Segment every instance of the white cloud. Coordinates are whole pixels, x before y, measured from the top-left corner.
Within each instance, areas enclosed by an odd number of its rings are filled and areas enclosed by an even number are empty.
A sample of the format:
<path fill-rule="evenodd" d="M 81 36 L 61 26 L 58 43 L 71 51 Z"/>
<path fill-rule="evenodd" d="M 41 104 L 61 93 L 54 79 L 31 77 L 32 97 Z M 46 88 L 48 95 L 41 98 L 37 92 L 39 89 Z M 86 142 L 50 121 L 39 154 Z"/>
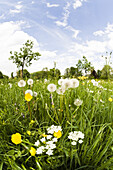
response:
<path fill-rule="evenodd" d="M 48 8 L 53 7 L 59 7 L 59 4 L 53 4 L 47 3 L 47 7 L 50 7 Z"/>
<path fill-rule="evenodd" d="M 78 1 L 75 1 L 74 5 L 73 3 L 73 8 L 76 9 L 82 6 L 82 2 L 80 0 L 76 0 Z"/>
<path fill-rule="evenodd" d="M 95 36 L 101 36 L 105 34 L 102 30 L 100 30 L 93 33 Z"/>
<path fill-rule="evenodd" d="M 73 7 L 75 9 L 76 9 L 82 6 L 83 4 L 83 2 L 87 2 L 87 0 L 74 0 Z"/>
<path fill-rule="evenodd" d="M 104 30 L 99 30 L 93 33 L 95 36 L 99 36 L 106 35 L 108 36 L 112 31 L 113 33 L 113 24 L 108 23 Z"/>
<path fill-rule="evenodd" d="M 20 13 L 23 6 L 24 5 L 20 5 L 21 3 L 21 1 L 19 1 L 14 7 L 14 9 L 10 9 L 9 13 L 10 12 L 12 14 L 16 13 Z"/>
<path fill-rule="evenodd" d="M 39 70 L 40 70 L 44 67 L 48 67 L 52 66 L 52 64 L 54 60 L 54 58 L 57 58 L 56 51 L 51 51 L 41 50 L 39 44 L 36 39 L 29 35 L 23 31 L 22 32 L 21 28 L 24 23 L 22 21 L 18 22 L 14 22 L 10 21 L 12 22 L 5 22 L 0 24 L 0 35 L 1 39 L 0 44 L 0 55 L 1 53 L 0 60 L 0 71 L 2 71 L 4 75 L 5 74 L 9 76 L 11 75 L 11 72 L 16 72 L 17 70 L 17 68 L 15 64 L 13 64 L 13 61 L 9 61 L 8 59 L 10 56 L 10 51 L 20 51 L 20 49 L 23 45 L 28 39 L 34 42 L 34 47 L 33 51 L 37 51 L 42 54 L 41 55 L 40 60 L 33 62 L 33 64 L 28 68 L 27 69 L 32 72 Z M 50 59 L 51 57 L 51 61 Z"/>
<path fill-rule="evenodd" d="M 76 39 L 80 31 L 81 30 L 77 30 L 70 26 L 68 26 L 65 28 L 73 32 L 74 34 L 71 36 Z"/>
<path fill-rule="evenodd" d="M 67 26 L 68 22 L 67 22 L 70 12 L 69 13 L 69 8 L 71 4 L 68 2 L 67 2 L 66 6 L 63 8 L 64 10 L 63 16 L 61 20 L 62 21 L 56 21 L 55 23 L 59 26 L 63 26 L 63 27 Z"/>

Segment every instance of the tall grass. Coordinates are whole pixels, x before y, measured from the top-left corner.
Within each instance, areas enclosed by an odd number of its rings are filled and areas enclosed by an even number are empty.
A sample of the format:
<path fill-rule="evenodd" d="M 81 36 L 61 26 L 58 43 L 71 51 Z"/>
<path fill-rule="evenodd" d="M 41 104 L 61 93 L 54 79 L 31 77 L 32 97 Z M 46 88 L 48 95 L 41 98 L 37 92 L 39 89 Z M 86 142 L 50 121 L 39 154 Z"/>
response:
<path fill-rule="evenodd" d="M 55 170 L 59 169 L 74 170 L 84 169 L 83 170 L 113 170 L 113 102 L 109 101 L 109 97 L 113 98 L 113 82 L 109 81 L 109 82 L 100 81 L 99 84 L 101 86 L 94 86 L 92 82 L 86 80 L 80 81 L 79 87 L 75 88 L 71 88 L 67 89 L 63 95 L 59 95 L 56 91 L 51 94 L 47 89 L 48 84 L 54 83 L 58 86 L 57 81 L 49 81 L 45 83 L 43 80 L 37 82 L 35 79 L 32 88 L 28 84 L 24 87 L 24 91 L 28 89 L 37 92 L 37 97 L 33 97 L 33 98 L 29 103 L 33 121 L 31 121 L 29 112 L 28 105 L 23 92 L 23 88 L 18 87 L 18 80 L 14 80 L 11 82 L 12 86 L 11 88 L 8 82 L 2 83 L 0 85 L 0 153 L 0 170 L 6 170 L 4 169 L 15 170 Z M 30 153 L 30 147 L 38 148 L 33 144 L 39 139 L 41 139 L 43 133 L 47 134 L 47 128 L 51 126 L 51 125 L 60 126 L 62 127 L 62 136 L 59 138 L 53 153 L 53 155 L 48 155 L 44 153 L 38 155 L 32 156 Z M 81 131 L 85 135 L 82 143 L 77 143 L 77 145 L 71 145 L 72 141 L 68 138 L 69 132 L 73 131 Z M 21 134 L 23 143 L 16 145 L 11 141 L 11 136 L 17 132 Z M 74 105 L 74 100 L 78 98 L 84 101 L 83 102 L 82 105 L 78 106 Z M 32 133 L 30 134 L 26 133 L 29 131 Z"/>

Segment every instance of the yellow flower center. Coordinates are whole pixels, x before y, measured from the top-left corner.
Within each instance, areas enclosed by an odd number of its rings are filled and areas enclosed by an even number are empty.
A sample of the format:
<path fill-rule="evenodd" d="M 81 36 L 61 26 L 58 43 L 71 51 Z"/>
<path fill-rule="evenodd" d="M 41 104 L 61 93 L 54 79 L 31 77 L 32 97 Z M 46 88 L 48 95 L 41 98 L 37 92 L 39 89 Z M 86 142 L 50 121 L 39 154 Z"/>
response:
<path fill-rule="evenodd" d="M 15 133 L 17 134 L 13 134 L 11 137 L 11 141 L 15 144 L 20 144 L 22 142 L 21 138 L 21 134 L 19 133 Z"/>
<path fill-rule="evenodd" d="M 25 99 L 26 101 L 30 101 L 32 98 L 32 96 L 28 93 L 25 94 Z"/>
<path fill-rule="evenodd" d="M 59 138 L 63 135 L 62 134 L 60 130 L 57 131 L 59 132 L 54 132 L 54 137 Z"/>

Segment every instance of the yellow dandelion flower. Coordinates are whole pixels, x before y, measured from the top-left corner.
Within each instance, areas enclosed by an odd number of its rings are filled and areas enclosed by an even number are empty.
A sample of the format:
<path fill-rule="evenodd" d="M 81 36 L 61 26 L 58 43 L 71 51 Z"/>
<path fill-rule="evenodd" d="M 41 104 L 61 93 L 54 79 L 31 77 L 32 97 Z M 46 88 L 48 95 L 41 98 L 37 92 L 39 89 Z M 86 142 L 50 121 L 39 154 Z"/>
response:
<path fill-rule="evenodd" d="M 54 137 L 59 138 L 63 135 L 62 134 L 60 130 L 57 131 L 59 132 L 54 132 Z"/>
<path fill-rule="evenodd" d="M 31 94 L 27 93 L 25 95 L 25 100 L 29 102 L 29 100 L 30 102 L 32 98 Z"/>
<path fill-rule="evenodd" d="M 32 147 L 31 146 L 30 151 L 31 156 L 35 156 L 36 152 L 36 149 Z"/>
<path fill-rule="evenodd" d="M 113 100 L 110 96 L 108 100 L 111 102 L 113 101 Z"/>
<path fill-rule="evenodd" d="M 21 138 L 21 134 L 19 133 L 15 133 L 17 134 L 13 134 L 11 137 L 11 141 L 15 144 L 20 144 L 22 142 Z"/>

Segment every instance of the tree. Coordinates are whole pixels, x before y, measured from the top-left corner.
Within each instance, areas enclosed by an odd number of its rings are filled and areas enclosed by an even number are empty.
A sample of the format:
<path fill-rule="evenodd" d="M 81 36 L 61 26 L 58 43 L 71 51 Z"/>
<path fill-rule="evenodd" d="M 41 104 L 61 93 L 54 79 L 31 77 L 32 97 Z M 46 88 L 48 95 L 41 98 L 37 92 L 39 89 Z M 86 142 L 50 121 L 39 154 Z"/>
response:
<path fill-rule="evenodd" d="M 23 78 L 27 78 L 25 77 L 30 78 L 30 72 L 29 74 L 28 70 L 24 69 L 23 72 Z M 17 76 L 18 78 L 22 76 L 21 75 L 22 71 L 20 69 L 17 73 Z"/>
<path fill-rule="evenodd" d="M 91 61 L 90 63 L 84 55 L 82 60 L 78 60 L 78 63 L 76 65 L 78 69 L 78 72 L 82 73 L 83 69 L 87 75 L 87 72 L 93 69 L 92 65 L 91 67 Z"/>
<path fill-rule="evenodd" d="M 101 71 L 101 78 L 108 79 L 109 79 L 110 75 L 113 70 L 112 70 L 111 66 L 108 65 L 104 65 L 103 69 Z"/>
<path fill-rule="evenodd" d="M 42 55 L 38 52 L 33 52 L 32 50 L 33 46 L 33 42 L 29 40 L 27 40 L 27 41 L 25 44 L 24 43 L 22 48 L 20 48 L 20 52 L 16 52 L 15 50 L 14 55 L 11 50 L 10 52 L 11 56 L 10 56 L 9 60 L 13 60 L 13 64 L 14 62 L 17 66 L 17 68 L 20 68 L 21 66 L 22 74 L 22 78 L 23 76 L 23 71 L 25 66 L 27 67 L 31 65 L 32 64 L 31 62 L 32 60 L 36 60 L 40 59 L 37 57 Z"/>

